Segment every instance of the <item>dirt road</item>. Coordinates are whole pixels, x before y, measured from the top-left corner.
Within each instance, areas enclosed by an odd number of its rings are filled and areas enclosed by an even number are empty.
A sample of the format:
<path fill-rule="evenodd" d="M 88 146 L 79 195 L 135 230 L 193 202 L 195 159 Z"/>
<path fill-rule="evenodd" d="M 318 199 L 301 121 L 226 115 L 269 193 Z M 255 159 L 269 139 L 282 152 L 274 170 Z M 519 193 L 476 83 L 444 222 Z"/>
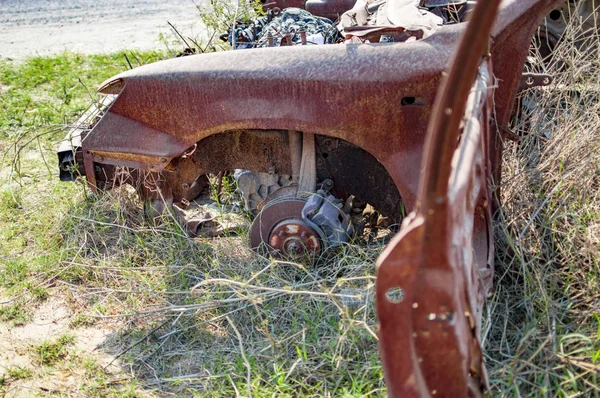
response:
<path fill-rule="evenodd" d="M 47 55 L 65 50 L 84 53 L 100 53 L 116 51 L 122 49 L 149 49 L 159 47 L 158 37 L 161 32 L 170 33 L 167 22 L 171 22 L 188 35 L 197 36 L 201 31 L 197 10 L 194 3 L 199 4 L 198 0 L 41 0 L 0 0 L 0 58 L 20 58 L 30 55 Z"/>

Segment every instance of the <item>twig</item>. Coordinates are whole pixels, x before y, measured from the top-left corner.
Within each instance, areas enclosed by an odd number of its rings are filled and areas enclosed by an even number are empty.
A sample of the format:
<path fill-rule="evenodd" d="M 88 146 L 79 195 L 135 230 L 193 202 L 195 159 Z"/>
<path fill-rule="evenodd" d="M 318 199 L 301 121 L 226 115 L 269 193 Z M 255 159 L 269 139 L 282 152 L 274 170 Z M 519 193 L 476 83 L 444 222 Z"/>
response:
<path fill-rule="evenodd" d="M 191 47 L 187 42 L 185 39 L 178 31 L 175 27 L 173 27 L 175 26 L 168 21 L 167 22 L 171 27 L 174 31 L 180 38 L 185 44 L 187 48 L 191 48 Z"/>
<path fill-rule="evenodd" d="M 123 53 L 124 56 L 131 71 L 132 68 L 133 69 L 132 65 L 126 53 Z"/>
<path fill-rule="evenodd" d="M 220 278 L 216 278 L 212 279 L 205 280 L 199 283 L 192 288 L 192 292 L 193 291 L 202 286 L 213 283 L 219 283 L 228 284 L 245 288 L 260 290 L 285 294 L 296 295 L 304 295 L 324 297 L 351 298 L 360 298 L 360 295 L 353 295 L 335 294 L 328 292 L 319 292 L 304 290 L 296 290 L 277 288 L 273 288 L 261 286 L 252 285 L 227 279 Z"/>
<path fill-rule="evenodd" d="M 217 31 L 215 29 L 212 34 L 210 38 L 207 43 L 207 44 L 203 50 L 201 48 L 201 52 L 204 53 L 205 53 L 208 48 L 212 42 L 215 36 Z"/>
<path fill-rule="evenodd" d="M 39 135 L 38 137 L 36 137 L 36 138 L 41 157 L 45 166 L 46 166 L 47 172 L 48 170 L 49 179 L 52 179 L 53 175 L 53 174 L 49 166 L 45 156 L 44 153 L 40 139 Z"/>
<path fill-rule="evenodd" d="M 92 94 L 88 88 L 83 82 L 79 76 L 78 79 L 79 82 L 84 88 L 88 94 L 93 103 L 96 104 L 97 100 Z M 89 109 L 91 106 L 90 107 L 87 108 Z M 96 106 L 94 105 L 93 105 L 92 106 Z"/>
<path fill-rule="evenodd" d="M 198 49 L 202 54 L 204 51 L 203 52 L 202 48 L 199 43 L 195 40 L 188 36 L 188 40 L 190 40 Z"/>

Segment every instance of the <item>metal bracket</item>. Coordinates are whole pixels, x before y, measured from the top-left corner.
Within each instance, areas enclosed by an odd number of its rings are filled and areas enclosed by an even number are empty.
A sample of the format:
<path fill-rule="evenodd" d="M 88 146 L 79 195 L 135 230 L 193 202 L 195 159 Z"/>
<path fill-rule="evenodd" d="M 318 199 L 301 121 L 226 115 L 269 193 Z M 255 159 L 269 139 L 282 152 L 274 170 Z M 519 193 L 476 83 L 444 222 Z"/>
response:
<path fill-rule="evenodd" d="M 553 82 L 553 78 L 550 74 L 536 73 L 523 73 L 519 88 L 519 90 L 522 90 L 540 86 L 549 86 Z"/>

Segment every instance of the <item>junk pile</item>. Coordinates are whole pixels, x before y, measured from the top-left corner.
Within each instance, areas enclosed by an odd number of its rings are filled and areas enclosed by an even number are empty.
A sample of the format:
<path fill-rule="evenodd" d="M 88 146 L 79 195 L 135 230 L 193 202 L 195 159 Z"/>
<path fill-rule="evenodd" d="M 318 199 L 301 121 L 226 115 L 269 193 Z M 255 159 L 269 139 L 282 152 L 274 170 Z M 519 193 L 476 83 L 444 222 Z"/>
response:
<path fill-rule="evenodd" d="M 429 36 L 439 29 L 444 23 L 444 19 L 419 6 L 418 1 L 412 0 L 358 0 L 353 8 L 342 15 L 337 26 L 344 38 L 348 41 L 357 43 L 370 42 L 401 42 L 421 39 Z"/>
<path fill-rule="evenodd" d="M 234 49 L 246 49 L 250 48 L 308 44 L 331 44 L 339 41 L 340 36 L 333 22 L 326 18 L 316 16 L 305 10 L 298 8 L 287 8 L 283 10 L 276 8 L 268 11 L 266 16 L 246 22 L 238 22 L 235 31 L 235 42 L 232 41 L 231 29 L 228 33 L 227 39 Z"/>
<path fill-rule="evenodd" d="M 336 23 L 326 18 L 314 15 L 307 11 L 299 8 L 286 8 L 282 10 L 276 7 L 267 11 L 267 15 L 250 21 L 238 21 L 234 30 L 222 35 L 221 39 L 230 43 L 234 49 L 310 44 L 362 43 L 385 42 L 401 42 L 417 40 L 428 37 L 445 24 L 460 22 L 470 9 L 471 4 L 465 0 L 443 1 L 395 0 L 357 0 L 354 6 L 342 14 Z"/>

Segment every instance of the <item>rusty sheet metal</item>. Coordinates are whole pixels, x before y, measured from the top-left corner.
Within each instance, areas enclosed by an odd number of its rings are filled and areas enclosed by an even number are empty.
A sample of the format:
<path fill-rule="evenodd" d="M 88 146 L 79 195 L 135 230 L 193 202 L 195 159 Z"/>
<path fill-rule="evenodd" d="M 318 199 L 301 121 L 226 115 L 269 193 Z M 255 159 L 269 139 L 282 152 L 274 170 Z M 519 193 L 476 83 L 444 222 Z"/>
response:
<path fill-rule="evenodd" d="M 492 97 L 489 72 L 486 67 L 473 88 L 465 131 L 458 149 L 454 150 L 459 128 L 471 86 L 468 72 L 459 78 L 451 73 L 448 83 L 454 83 L 456 91 L 446 90 L 432 124 L 417 208 L 409 217 L 398 239 L 393 241 L 382 255 L 378 264 L 376 294 L 378 315 L 380 322 L 380 345 L 390 397 L 441 395 L 451 397 L 480 396 L 486 385 L 485 370 L 482 363 L 482 354 L 478 339 L 480 314 L 484 289 L 474 256 L 473 235 L 486 235 L 485 223 L 479 225 L 480 229 L 474 229 L 475 207 L 486 198 L 487 185 L 484 161 L 484 137 L 488 134 L 487 115 L 491 109 L 486 106 Z M 394 302 L 389 299 L 389 292 L 394 289 L 403 289 L 403 301 Z M 474 46 L 471 51 L 477 56 L 475 66 L 481 61 L 484 46 Z M 414 352 L 413 362 L 398 366 L 406 352 Z M 468 64 L 461 62 L 461 70 L 470 72 Z M 476 241 L 484 246 L 477 250 L 486 249 L 487 242 Z M 431 180 L 432 173 L 438 178 L 437 182 Z"/>
<path fill-rule="evenodd" d="M 117 76 L 124 87 L 106 116 L 83 143 L 83 150 L 109 151 L 147 153 L 170 160 L 204 138 L 214 134 L 241 129 L 262 129 L 293 130 L 341 138 L 366 150 L 383 163 L 409 206 L 413 205 L 417 187 L 417 179 L 411 168 L 420 161 L 426 125 L 439 80 L 453 43 L 461 31 L 460 27 L 451 27 L 431 40 L 409 44 L 401 43 L 385 46 L 344 45 L 285 47 L 216 53 L 160 62 Z M 112 114 L 120 120 L 127 118 L 138 122 L 132 127 L 147 126 L 148 130 L 132 129 L 112 121 Z M 418 98 L 422 101 L 414 105 L 405 98 Z M 267 68 L 265 58 L 270 60 Z"/>
<path fill-rule="evenodd" d="M 441 75 L 460 34 L 464 31 L 464 24 L 444 27 L 427 39 L 411 43 L 282 47 L 206 54 L 159 62 L 126 72 L 106 82 L 102 91 L 120 94 L 108 113 L 83 142 L 84 156 L 88 150 L 102 151 L 105 159 L 119 160 L 119 153 L 144 154 L 159 159 L 166 158 L 168 163 L 197 142 L 213 134 L 240 129 L 266 129 L 293 130 L 341 138 L 366 150 L 381 162 L 396 184 L 407 208 L 413 208 L 417 192 L 418 174 L 413 171 L 415 164 L 420 164 L 426 126 Z M 529 39 L 519 39 L 534 28 L 531 7 L 540 12 L 549 1 L 533 0 L 520 1 L 506 0 L 494 32 L 504 37 L 508 34 L 515 36 L 520 57 L 508 57 L 509 63 L 500 54 L 494 57 L 496 75 L 500 81 L 510 83 L 500 85 L 500 115 L 503 119 L 516 89 L 514 85 L 522 72 L 515 59 L 525 59 Z M 129 164 L 142 169 L 162 170 L 166 163 L 152 164 L 140 158 Z M 94 173 L 90 167 L 95 160 L 85 159 L 87 176 Z M 506 47 L 506 43 L 500 41 L 493 48 L 494 54 L 498 45 Z"/>
<path fill-rule="evenodd" d="M 406 219 L 402 229 L 378 260 L 376 300 L 380 326 L 380 344 L 389 395 L 393 397 L 415 396 L 428 397 L 436 395 L 451 397 L 482 396 L 486 388 L 486 379 L 481 346 L 479 341 L 481 314 L 486 291 L 490 286 L 493 269 L 493 244 L 491 237 L 490 187 L 491 182 L 490 142 L 494 132 L 490 128 L 490 115 L 492 107 L 492 81 L 487 71 L 491 64 L 488 55 L 490 31 L 499 0 L 478 4 L 447 79 L 443 83 L 428 134 L 417 205 L 414 212 Z M 542 7 L 537 7 L 538 11 L 552 5 L 553 1 L 545 1 Z M 394 300 L 398 290 L 402 290 L 402 300 Z M 510 67 L 500 60 L 493 67 Z M 471 85 L 479 68 L 479 76 L 475 85 Z M 511 7 L 503 7 L 500 12 L 509 12 Z M 460 133 L 460 145 L 455 146 Z"/>
<path fill-rule="evenodd" d="M 199 175 L 208 174 L 216 174 L 223 170 L 245 169 L 259 172 L 283 175 L 293 175 L 292 155 L 289 138 L 291 132 L 276 130 L 243 130 L 212 135 L 199 142 L 197 148 L 187 155 L 173 159 L 162 173 L 172 190 L 174 202 L 179 202 L 182 197 L 192 201 L 195 196 L 191 193 L 194 182 Z M 395 222 L 400 219 L 403 211 L 401 199 L 397 187 L 383 166 L 375 157 L 359 147 L 338 139 L 322 136 L 316 136 L 316 169 L 318 181 L 332 180 L 336 182 L 330 190 L 337 197 L 346 198 L 353 194 L 358 200 L 369 203 L 385 216 L 389 217 Z M 218 156 L 210 156 L 206 154 L 218 154 Z M 269 198 L 275 198 L 277 193 Z"/>

